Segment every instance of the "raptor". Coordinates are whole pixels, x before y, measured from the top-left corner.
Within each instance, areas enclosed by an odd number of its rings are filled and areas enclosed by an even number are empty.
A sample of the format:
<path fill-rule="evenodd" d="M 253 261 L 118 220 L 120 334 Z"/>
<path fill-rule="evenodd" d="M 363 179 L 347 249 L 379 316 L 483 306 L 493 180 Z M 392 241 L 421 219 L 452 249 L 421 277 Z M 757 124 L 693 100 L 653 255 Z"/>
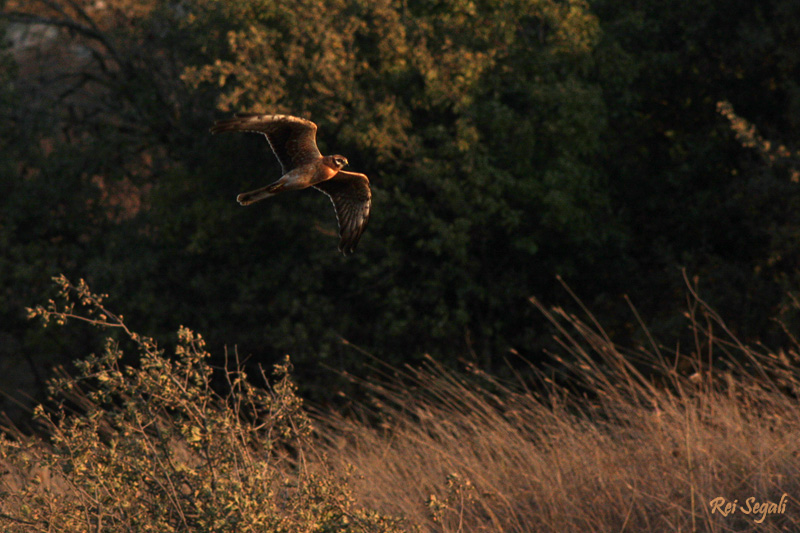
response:
<path fill-rule="evenodd" d="M 367 175 L 342 170 L 348 163 L 347 157 L 339 155 L 323 156 L 317 147 L 316 140 L 317 125 L 309 120 L 288 115 L 250 114 L 236 114 L 233 118 L 216 121 L 210 131 L 214 134 L 231 131 L 256 132 L 264 135 L 282 168 L 282 177 L 267 186 L 237 195 L 238 203 L 245 206 L 287 191 L 297 190 L 313 187 L 325 193 L 332 201 L 338 221 L 340 242 L 339 249 L 345 256 L 353 252 L 368 222 L 371 204 L 371 192 Z"/>

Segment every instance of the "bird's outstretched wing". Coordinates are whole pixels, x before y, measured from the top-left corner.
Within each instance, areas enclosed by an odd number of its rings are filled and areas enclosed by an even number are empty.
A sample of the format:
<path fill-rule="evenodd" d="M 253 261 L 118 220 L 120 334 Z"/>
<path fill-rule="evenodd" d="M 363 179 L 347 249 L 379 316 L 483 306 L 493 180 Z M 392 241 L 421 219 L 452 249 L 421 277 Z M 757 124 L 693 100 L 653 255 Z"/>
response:
<path fill-rule="evenodd" d="M 335 209 L 338 223 L 340 240 L 339 249 L 343 254 L 347 255 L 353 252 L 368 222 L 371 204 L 371 194 L 368 177 L 363 174 L 344 171 L 339 171 L 332 179 L 319 183 L 313 186 L 329 196 Z"/>
<path fill-rule="evenodd" d="M 287 115 L 241 114 L 236 114 L 234 118 L 216 121 L 210 131 L 215 134 L 230 131 L 254 132 L 264 134 L 281 165 L 284 174 L 298 167 L 322 157 L 316 143 L 317 124 L 305 119 Z"/>

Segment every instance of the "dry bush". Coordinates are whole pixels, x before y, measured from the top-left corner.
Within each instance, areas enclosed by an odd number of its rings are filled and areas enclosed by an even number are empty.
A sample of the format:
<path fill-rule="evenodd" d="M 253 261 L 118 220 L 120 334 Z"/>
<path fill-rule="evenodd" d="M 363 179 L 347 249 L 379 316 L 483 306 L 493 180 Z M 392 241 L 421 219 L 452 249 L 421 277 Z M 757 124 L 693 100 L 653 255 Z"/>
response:
<path fill-rule="evenodd" d="M 321 415 L 320 423 L 328 426 L 326 452 L 334 467 L 348 465 L 361 475 L 353 481 L 356 498 L 363 506 L 405 516 L 426 531 L 544 531 L 795 531 L 800 529 L 800 410 L 796 407 L 800 384 L 797 350 L 775 354 L 742 345 L 730 333 L 721 319 L 693 293 L 688 319 L 695 341 L 691 351 L 666 353 L 657 343 L 631 351 L 616 346 L 589 314 L 585 320 L 559 309 L 549 310 L 534 302 L 556 327 L 560 350 L 550 371 L 536 371 L 540 384 L 525 389 L 523 381 L 510 384 L 474 371 L 471 377 L 458 376 L 432 362 L 425 369 L 407 370 L 380 383 L 367 384 L 375 396 L 374 406 L 357 416 Z M 778 504 L 785 493 L 785 513 L 745 515 L 747 497 Z M 709 505 L 712 499 L 738 500 L 737 511 L 723 517 Z"/>
<path fill-rule="evenodd" d="M 54 411 L 38 407 L 36 413 L 50 439 L 45 440 L 8 431 L 0 437 L 0 528 L 4 532 L 50 532 L 113 531 L 140 532 L 205 531 L 224 532 L 273 531 L 277 532 L 398 531 L 398 521 L 356 507 L 347 485 L 347 475 L 331 475 L 307 461 L 312 427 L 289 375 L 289 361 L 277 366 L 274 386 L 266 389 L 253 386 L 240 368 L 225 372 L 229 393 L 221 395 L 211 388 L 212 371 L 202 337 L 182 327 L 174 356 L 167 357 L 154 341 L 130 331 L 121 319 L 103 307 L 103 295 L 92 294 L 82 281 L 76 287 L 63 277 L 58 280 L 67 303 L 61 308 L 52 300 L 48 306 L 30 310 L 30 314 L 58 324 L 74 318 L 105 328 L 119 328 L 138 348 L 139 364 L 135 367 L 121 365 L 122 349 L 109 337 L 104 353 L 79 362 L 79 377 L 64 376 L 52 382 L 52 396 L 60 402 Z"/>

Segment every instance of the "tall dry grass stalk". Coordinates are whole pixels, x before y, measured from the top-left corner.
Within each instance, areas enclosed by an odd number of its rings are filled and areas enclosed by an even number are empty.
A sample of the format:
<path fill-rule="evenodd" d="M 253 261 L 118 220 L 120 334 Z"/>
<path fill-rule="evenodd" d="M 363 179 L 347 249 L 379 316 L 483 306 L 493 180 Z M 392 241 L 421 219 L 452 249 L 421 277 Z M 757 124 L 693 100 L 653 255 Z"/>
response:
<path fill-rule="evenodd" d="M 351 466 L 357 474 L 353 486 L 357 501 L 365 507 L 405 517 L 425 531 L 567 532 L 800 531 L 800 414 L 797 399 L 800 388 L 797 350 L 773 353 L 741 344 L 690 287 L 692 301 L 686 318 L 695 342 L 691 349 L 666 351 L 655 342 L 629 351 L 615 345 L 589 313 L 583 318 L 533 302 L 555 327 L 559 350 L 549 371 L 535 371 L 538 386 L 526 387 L 524 381 L 510 384 L 474 371 L 469 377 L 455 375 L 432 361 L 423 369 L 408 369 L 379 383 L 367 383 L 376 400 L 356 417 L 325 414 L 319 417 L 327 460 L 335 470 Z M 783 512 L 745 514 L 748 502 L 779 502 L 785 494 Z M 738 506 L 725 517 L 710 502 L 719 497 Z"/>
<path fill-rule="evenodd" d="M 140 364 L 125 368 L 118 342 L 109 337 L 105 352 L 78 363 L 78 377 L 63 376 L 52 383 L 57 410 L 37 409 L 45 436 L 26 435 L 0 427 L 0 532 L 132 531 L 305 532 L 571 532 L 800 531 L 800 431 L 798 347 L 775 353 L 741 344 L 691 287 L 687 323 L 692 340 L 690 349 L 667 350 L 655 341 L 629 351 L 615 344 L 586 309 L 581 317 L 533 302 L 553 325 L 557 347 L 547 368 L 530 368 L 529 378 L 508 382 L 480 372 L 455 373 L 430 360 L 423 368 L 388 371 L 379 382 L 366 382 L 375 401 L 361 405 L 353 415 L 319 413 L 312 424 L 288 374 L 289 364 L 280 365 L 274 384 L 263 389 L 251 384 L 239 366 L 226 372 L 229 392 L 221 395 L 210 386 L 213 370 L 201 337 L 181 327 L 176 353 L 168 355 L 152 341 L 129 330 L 83 282 L 75 286 L 59 277 L 64 302 L 30 310 L 55 325 L 75 320 L 122 333 L 136 346 Z"/>

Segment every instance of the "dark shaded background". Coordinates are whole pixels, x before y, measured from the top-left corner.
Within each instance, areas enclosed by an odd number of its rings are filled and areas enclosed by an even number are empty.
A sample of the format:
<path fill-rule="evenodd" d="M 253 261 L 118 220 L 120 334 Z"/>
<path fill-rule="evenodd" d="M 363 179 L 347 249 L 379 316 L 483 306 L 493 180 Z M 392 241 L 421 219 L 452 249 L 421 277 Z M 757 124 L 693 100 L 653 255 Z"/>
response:
<path fill-rule="evenodd" d="M 99 349 L 96 332 L 78 327 L 44 329 L 27 319 L 25 308 L 53 297 L 52 275 L 86 279 L 135 330 L 171 344 L 179 324 L 200 331 L 221 357 L 224 346 L 267 367 L 289 352 L 304 395 L 325 403 L 349 388 L 330 368 L 365 374 L 365 358 L 352 344 L 393 365 L 414 364 L 425 352 L 450 365 L 466 360 L 501 374 L 511 351 L 536 362 L 550 332 L 527 299 L 532 295 L 549 304 L 573 305 L 555 277 L 560 275 L 619 342 L 638 342 L 641 333 L 622 295 L 628 294 L 654 335 L 670 346 L 684 335 L 685 288 L 682 270 L 699 279 L 700 291 L 743 340 L 760 339 L 774 348 L 786 340 L 776 318 L 793 325 L 792 291 L 797 291 L 799 237 L 797 132 L 800 119 L 800 4 L 793 0 L 751 1 L 384 1 L 311 0 L 293 3 L 142 0 L 105 2 L 73 0 L 4 1 L 0 26 L 6 36 L 0 72 L 0 389 L 41 399 L 51 367 Z M 353 170 L 369 174 L 374 190 L 373 216 L 356 254 L 346 259 L 336 252 L 335 220 L 328 198 L 314 192 L 288 194 L 243 210 L 234 196 L 278 178 L 280 168 L 259 135 L 209 136 L 210 123 L 235 111 L 287 112 L 317 121 L 321 151 L 347 154 Z"/>

